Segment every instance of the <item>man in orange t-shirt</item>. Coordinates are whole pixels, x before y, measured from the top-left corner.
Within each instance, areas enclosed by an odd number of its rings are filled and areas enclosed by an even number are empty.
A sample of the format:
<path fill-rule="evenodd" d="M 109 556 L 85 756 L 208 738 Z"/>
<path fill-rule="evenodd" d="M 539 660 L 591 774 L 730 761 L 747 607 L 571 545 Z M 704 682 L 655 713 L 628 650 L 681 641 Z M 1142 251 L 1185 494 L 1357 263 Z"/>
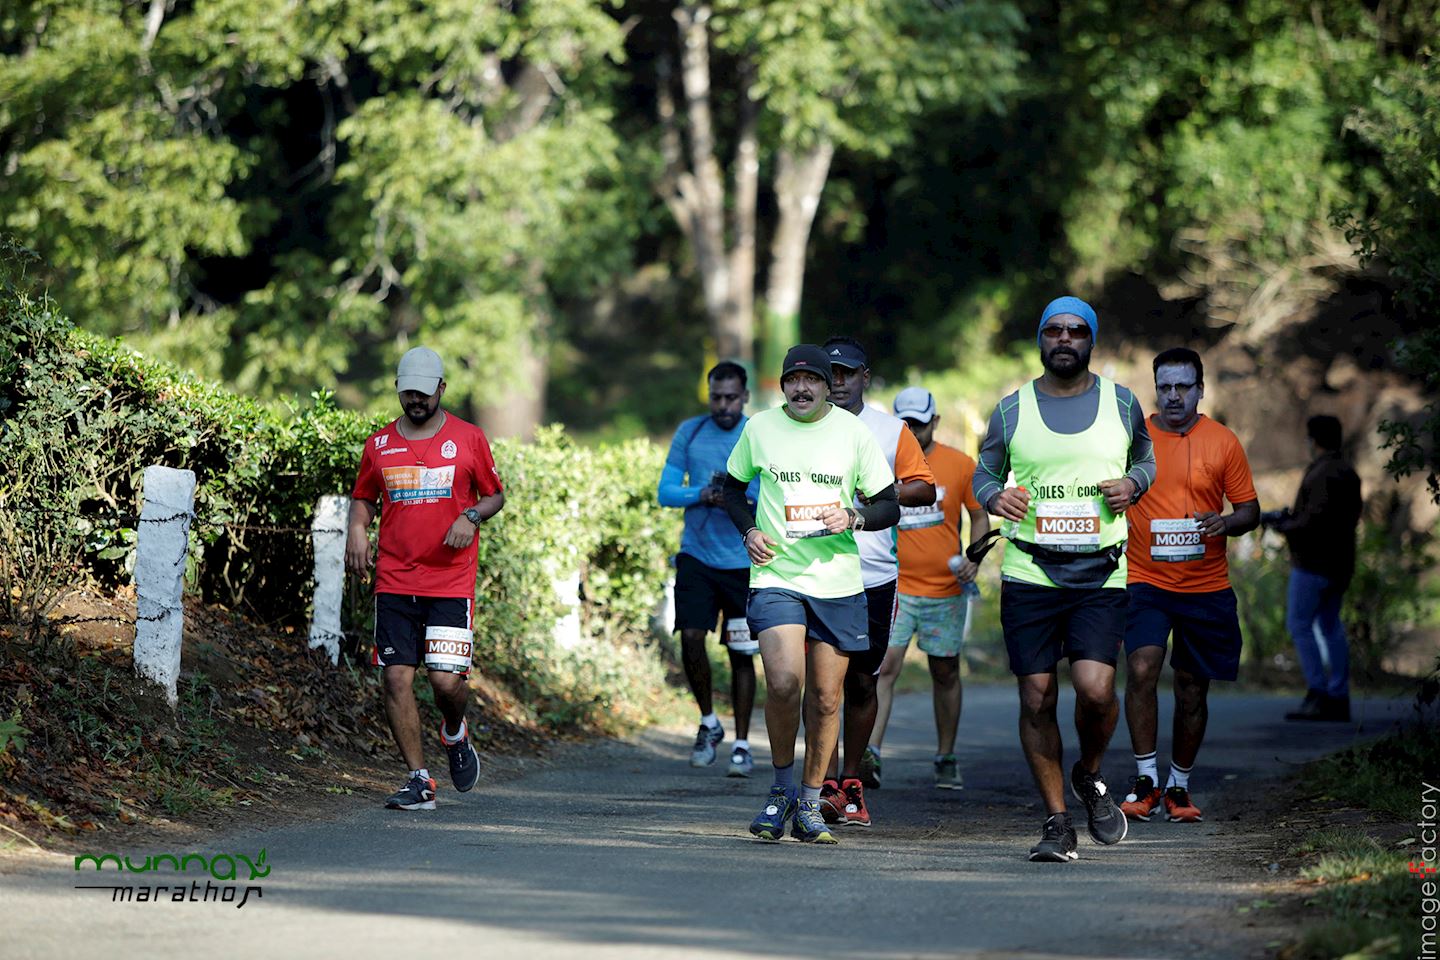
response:
<path fill-rule="evenodd" d="M 1237 679 L 1241 642 L 1235 595 L 1229 583 L 1225 538 L 1243 535 L 1258 526 L 1260 510 L 1248 462 L 1238 439 L 1228 428 L 1198 413 L 1198 402 L 1204 395 L 1202 358 L 1192 350 L 1176 348 L 1161 352 L 1153 361 L 1158 412 L 1149 418 L 1158 478 L 1144 499 L 1128 512 L 1129 517 L 1125 711 L 1138 771 L 1121 807 L 1128 819 L 1148 820 L 1162 808 L 1170 822 L 1199 822 L 1202 813 L 1189 796 L 1189 777 L 1205 733 L 1209 681 Z M 1157 679 L 1163 667 L 1167 638 L 1172 637 L 1175 700 L 1171 770 L 1164 789 L 1159 787 L 1157 758 Z M 1233 506 L 1231 514 L 1221 515 L 1225 499 Z"/>
<path fill-rule="evenodd" d="M 963 699 L 959 665 L 971 599 L 979 595 L 973 583 L 979 566 L 962 555 L 962 506 L 971 519 L 970 543 L 976 542 L 990 530 L 989 516 L 972 492 L 976 461 L 961 451 L 935 441 L 934 434 L 940 420 L 932 394 L 921 386 L 901 390 L 892 407 L 918 441 L 935 477 L 936 497 L 934 505 L 902 508 L 898 536 L 899 576 L 898 611 L 877 685 L 878 710 L 869 750 L 878 759 L 892 704 L 894 687 L 912 637 L 917 636 L 920 649 L 928 655 L 937 733 L 937 749 L 934 761 L 935 786 L 946 790 L 963 788 L 954 747 Z"/>

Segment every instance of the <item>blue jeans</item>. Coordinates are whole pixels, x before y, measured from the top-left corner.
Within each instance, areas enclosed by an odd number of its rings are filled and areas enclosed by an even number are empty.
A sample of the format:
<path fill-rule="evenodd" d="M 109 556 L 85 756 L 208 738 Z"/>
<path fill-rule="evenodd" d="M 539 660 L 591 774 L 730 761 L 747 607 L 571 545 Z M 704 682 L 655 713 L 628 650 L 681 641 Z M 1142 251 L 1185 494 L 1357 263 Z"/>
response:
<path fill-rule="evenodd" d="M 1349 692 L 1349 658 L 1348 643 L 1340 614 L 1345 585 L 1339 584 L 1324 576 L 1292 567 L 1288 586 L 1287 607 L 1287 626 L 1296 648 L 1302 671 L 1309 689 L 1335 697 L 1347 697 Z M 1329 663 L 1329 676 L 1327 681 L 1325 663 L 1319 646 L 1323 639 Z"/>

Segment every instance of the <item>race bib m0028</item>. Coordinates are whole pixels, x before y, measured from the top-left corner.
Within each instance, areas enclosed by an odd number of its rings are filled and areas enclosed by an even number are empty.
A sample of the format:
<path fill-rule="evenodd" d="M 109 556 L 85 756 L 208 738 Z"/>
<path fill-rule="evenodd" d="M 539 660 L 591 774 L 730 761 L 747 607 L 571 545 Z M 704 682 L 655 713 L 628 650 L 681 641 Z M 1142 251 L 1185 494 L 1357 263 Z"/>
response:
<path fill-rule="evenodd" d="M 1192 518 L 1154 519 L 1150 521 L 1150 558 L 1157 562 L 1186 562 L 1203 559 L 1206 551 L 1198 522 Z"/>

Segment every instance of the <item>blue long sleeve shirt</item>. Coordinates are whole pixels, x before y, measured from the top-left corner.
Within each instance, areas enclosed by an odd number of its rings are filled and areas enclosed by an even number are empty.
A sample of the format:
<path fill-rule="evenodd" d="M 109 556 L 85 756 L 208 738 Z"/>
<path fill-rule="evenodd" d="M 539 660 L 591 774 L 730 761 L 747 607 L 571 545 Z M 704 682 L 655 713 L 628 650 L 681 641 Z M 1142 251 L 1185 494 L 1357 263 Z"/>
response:
<path fill-rule="evenodd" d="M 657 491 L 661 506 L 684 508 L 684 527 L 680 551 L 715 569 L 729 570 L 749 568 L 750 562 L 741 537 L 723 507 L 701 505 L 700 490 L 711 484 L 716 474 L 724 474 L 730 453 L 741 435 L 746 419 L 742 417 L 734 429 L 728 431 L 720 429 L 711 417 L 704 415 L 683 421 L 672 440 Z M 754 499 L 758 486 L 758 477 L 752 483 L 747 495 Z"/>

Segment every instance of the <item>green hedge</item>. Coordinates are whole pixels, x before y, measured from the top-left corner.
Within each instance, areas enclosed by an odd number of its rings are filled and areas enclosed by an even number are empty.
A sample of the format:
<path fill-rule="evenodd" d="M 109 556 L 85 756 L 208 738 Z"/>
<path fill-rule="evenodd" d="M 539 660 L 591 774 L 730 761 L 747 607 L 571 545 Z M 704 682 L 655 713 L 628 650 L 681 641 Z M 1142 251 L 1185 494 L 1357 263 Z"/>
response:
<path fill-rule="evenodd" d="M 66 591 L 91 581 L 122 581 L 132 555 L 143 470 L 152 463 L 195 470 L 198 484 L 189 584 L 208 599 L 263 615 L 265 622 L 304 623 L 312 569 L 308 529 L 318 496 L 349 492 L 365 438 L 384 422 L 338 409 L 326 392 L 277 412 L 75 328 L 25 281 L 26 252 L 0 240 L 0 447 L 7 464 L 0 476 L 0 614 L 26 619 L 41 633 L 46 615 Z M 677 548 L 677 519 L 662 512 L 653 495 L 664 452 L 646 440 L 595 449 L 578 447 L 557 428 L 549 428 L 532 443 L 496 442 L 493 452 L 507 491 L 507 506 L 481 533 L 476 626 L 479 667 L 514 688 L 541 721 L 560 726 L 582 723 L 617 727 L 642 717 L 666 696 L 661 665 L 651 645 L 649 617 L 663 590 L 667 556 Z M 550 580 L 569 571 L 581 573 L 586 641 L 574 650 L 558 650 L 550 637 L 558 606 Z"/>

